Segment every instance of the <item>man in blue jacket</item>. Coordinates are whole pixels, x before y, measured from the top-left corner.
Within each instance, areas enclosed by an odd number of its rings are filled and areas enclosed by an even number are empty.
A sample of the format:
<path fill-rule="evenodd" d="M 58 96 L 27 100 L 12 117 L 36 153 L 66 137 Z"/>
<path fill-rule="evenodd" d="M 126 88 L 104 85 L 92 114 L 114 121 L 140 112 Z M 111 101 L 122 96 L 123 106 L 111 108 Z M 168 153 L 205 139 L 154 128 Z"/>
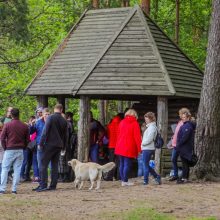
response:
<path fill-rule="evenodd" d="M 47 118 L 43 132 L 40 142 L 40 146 L 42 149 L 42 154 L 40 171 L 41 179 L 39 187 L 35 191 L 40 192 L 48 190 L 55 190 L 57 185 L 58 175 L 58 163 L 61 150 L 66 149 L 66 147 L 68 143 L 68 129 L 67 122 L 61 114 L 63 110 L 63 106 L 61 104 L 57 104 L 54 109 L 54 114 L 51 115 Z M 47 188 L 48 180 L 48 174 L 47 170 L 50 160 L 51 162 L 51 182 L 49 188 Z"/>

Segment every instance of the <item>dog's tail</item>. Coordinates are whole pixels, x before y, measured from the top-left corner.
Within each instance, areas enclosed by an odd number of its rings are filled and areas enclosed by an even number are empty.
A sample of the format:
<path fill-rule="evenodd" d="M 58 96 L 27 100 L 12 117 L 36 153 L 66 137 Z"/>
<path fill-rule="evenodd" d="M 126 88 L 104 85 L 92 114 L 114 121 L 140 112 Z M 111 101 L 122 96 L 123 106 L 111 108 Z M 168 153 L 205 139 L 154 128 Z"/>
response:
<path fill-rule="evenodd" d="M 113 169 L 115 167 L 115 163 L 114 162 L 110 162 L 102 166 L 100 166 L 100 171 L 101 169 L 103 173 L 106 173 Z"/>

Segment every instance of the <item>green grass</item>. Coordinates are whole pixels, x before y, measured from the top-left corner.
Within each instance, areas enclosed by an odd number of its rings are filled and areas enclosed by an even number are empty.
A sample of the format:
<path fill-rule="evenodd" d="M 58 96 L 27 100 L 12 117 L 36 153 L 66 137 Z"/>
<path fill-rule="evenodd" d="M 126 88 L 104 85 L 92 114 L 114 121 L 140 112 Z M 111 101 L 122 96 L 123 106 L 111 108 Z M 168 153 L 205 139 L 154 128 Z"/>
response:
<path fill-rule="evenodd" d="M 109 219 L 114 220 L 114 219 L 121 220 L 177 220 L 179 219 L 175 217 L 170 214 L 166 214 L 157 212 L 155 209 L 150 208 L 146 208 L 142 207 L 143 208 L 135 208 L 129 211 L 124 211 L 120 213 L 116 212 L 118 213 L 111 212 L 113 213 L 103 213 L 101 214 L 99 219 L 105 219 L 105 220 Z M 184 219 L 189 220 L 216 220 L 218 219 L 214 217 L 200 218 L 198 217 L 184 218 L 184 215 L 183 217 Z"/>

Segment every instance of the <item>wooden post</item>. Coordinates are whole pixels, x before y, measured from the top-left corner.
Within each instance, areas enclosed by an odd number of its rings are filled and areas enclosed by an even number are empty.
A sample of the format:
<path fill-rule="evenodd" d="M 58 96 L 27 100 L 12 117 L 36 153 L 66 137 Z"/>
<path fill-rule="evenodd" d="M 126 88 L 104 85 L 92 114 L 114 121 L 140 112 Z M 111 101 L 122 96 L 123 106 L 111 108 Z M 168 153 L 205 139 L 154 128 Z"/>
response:
<path fill-rule="evenodd" d="M 123 105 L 123 101 L 118 101 L 118 112 L 120 113 L 124 111 Z"/>
<path fill-rule="evenodd" d="M 83 96 L 80 97 L 79 112 L 78 131 L 78 160 L 80 160 L 82 162 L 88 162 L 89 153 L 90 139 L 90 116 L 90 101 L 89 97 Z"/>
<path fill-rule="evenodd" d="M 105 101 L 104 100 L 100 100 L 99 103 L 99 120 L 103 126 L 105 123 Z"/>
<path fill-rule="evenodd" d="M 148 15 L 150 15 L 150 0 L 142 0 L 141 3 L 141 7 L 144 12 Z"/>
<path fill-rule="evenodd" d="M 48 107 L 48 97 L 46 96 L 37 96 L 37 98 L 38 106 L 36 107 L 41 107 L 45 108 Z"/>
<path fill-rule="evenodd" d="M 57 99 L 57 103 L 64 105 L 63 106 L 63 113 L 65 113 L 65 97 L 63 96 L 58 96 Z"/>
<path fill-rule="evenodd" d="M 161 135 L 164 140 L 164 143 L 167 143 L 167 139 L 168 121 L 168 102 L 167 97 L 162 97 L 158 96 L 157 99 L 157 126 L 159 131 Z M 155 160 L 156 168 L 156 172 L 160 173 L 160 163 L 161 153 L 161 149 L 156 149 L 155 154 Z"/>
<path fill-rule="evenodd" d="M 121 6 L 124 7 L 129 7 L 130 5 L 130 0 L 122 0 Z"/>

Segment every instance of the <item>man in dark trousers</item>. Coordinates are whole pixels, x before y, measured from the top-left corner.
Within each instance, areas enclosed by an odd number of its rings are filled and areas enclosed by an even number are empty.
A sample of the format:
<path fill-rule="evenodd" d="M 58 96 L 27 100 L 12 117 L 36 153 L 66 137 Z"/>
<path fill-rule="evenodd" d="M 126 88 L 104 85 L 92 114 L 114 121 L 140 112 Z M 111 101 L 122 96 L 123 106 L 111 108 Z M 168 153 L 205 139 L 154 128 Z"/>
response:
<path fill-rule="evenodd" d="M 54 109 L 54 114 L 51 115 L 47 118 L 40 142 L 40 147 L 42 148 L 41 169 L 40 173 L 41 177 L 40 185 L 35 189 L 36 192 L 40 192 L 48 190 L 55 190 L 57 185 L 58 175 L 58 163 L 61 150 L 65 149 L 68 142 L 68 128 L 66 119 L 63 118 L 61 114 L 63 110 L 63 106 L 61 104 L 57 104 Z M 51 162 L 51 182 L 49 187 L 47 189 L 48 179 L 48 173 L 47 169 L 48 169 L 49 162 Z"/>
<path fill-rule="evenodd" d="M 11 166 L 13 166 L 14 173 L 12 187 L 12 193 L 16 194 L 17 192 L 17 186 L 20 180 L 20 173 L 23 160 L 23 151 L 26 147 L 29 142 L 29 131 L 28 126 L 19 120 L 19 109 L 15 108 L 14 107 L 11 111 L 12 121 L 5 124 L 3 128 L 3 130 L 1 134 L 1 142 L 3 147 L 5 151 L 3 158 L 2 165 L 1 181 L 0 190 L 0 194 L 4 194 L 6 189 L 7 181 L 8 177 L 8 173 L 10 170 Z"/>

